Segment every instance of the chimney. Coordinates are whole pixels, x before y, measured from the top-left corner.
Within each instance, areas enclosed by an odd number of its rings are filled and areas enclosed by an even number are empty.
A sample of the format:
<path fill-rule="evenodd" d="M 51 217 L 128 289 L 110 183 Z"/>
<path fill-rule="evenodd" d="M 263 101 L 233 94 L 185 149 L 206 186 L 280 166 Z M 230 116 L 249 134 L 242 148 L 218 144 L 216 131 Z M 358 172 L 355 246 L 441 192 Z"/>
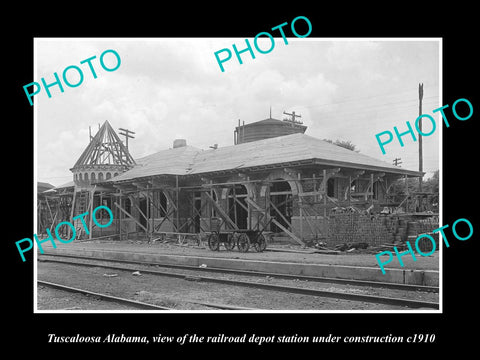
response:
<path fill-rule="evenodd" d="M 188 146 L 187 145 L 186 139 L 175 139 L 173 143 L 173 148 L 176 148 Z"/>

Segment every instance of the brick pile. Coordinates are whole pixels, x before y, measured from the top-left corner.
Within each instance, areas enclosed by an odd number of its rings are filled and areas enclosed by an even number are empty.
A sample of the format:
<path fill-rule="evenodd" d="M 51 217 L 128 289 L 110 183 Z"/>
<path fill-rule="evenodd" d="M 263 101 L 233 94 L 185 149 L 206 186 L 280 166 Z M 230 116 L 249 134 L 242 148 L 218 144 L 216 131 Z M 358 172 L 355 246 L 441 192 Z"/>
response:
<path fill-rule="evenodd" d="M 371 217 L 367 215 L 357 213 L 333 214 L 327 222 L 328 231 L 327 244 L 328 247 L 333 247 L 340 244 L 365 243 L 371 246 L 375 246 L 387 243 L 391 245 L 394 241 L 394 231 L 395 227 L 394 220 L 386 217 Z"/>
<path fill-rule="evenodd" d="M 431 232 L 439 227 L 438 218 L 429 218 L 408 222 L 408 240 L 413 247 L 416 241 L 417 237 L 421 234 L 427 234 L 434 238 L 436 245 L 436 250 L 440 249 L 439 248 L 439 233 L 433 233 Z M 433 249 L 433 245 L 430 239 L 426 238 L 422 238 L 418 241 L 417 245 L 420 251 L 424 253 L 428 253 Z"/>

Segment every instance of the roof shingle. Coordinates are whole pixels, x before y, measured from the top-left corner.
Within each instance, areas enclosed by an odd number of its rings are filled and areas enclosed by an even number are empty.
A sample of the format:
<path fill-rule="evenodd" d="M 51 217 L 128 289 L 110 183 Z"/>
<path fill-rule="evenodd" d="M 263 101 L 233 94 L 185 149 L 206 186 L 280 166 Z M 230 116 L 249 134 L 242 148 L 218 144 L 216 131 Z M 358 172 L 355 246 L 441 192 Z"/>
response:
<path fill-rule="evenodd" d="M 401 168 L 375 158 L 349 150 L 322 140 L 301 133 L 289 135 L 208 150 L 202 150 L 189 146 L 161 151 L 137 160 L 137 166 L 126 172 L 110 180 L 113 181 L 121 181 L 141 177 L 165 174 L 180 175 L 199 174 L 237 169 L 246 169 L 261 166 L 311 160 L 318 164 L 347 167 L 380 171 L 417 176 L 423 174 L 419 172 Z"/>

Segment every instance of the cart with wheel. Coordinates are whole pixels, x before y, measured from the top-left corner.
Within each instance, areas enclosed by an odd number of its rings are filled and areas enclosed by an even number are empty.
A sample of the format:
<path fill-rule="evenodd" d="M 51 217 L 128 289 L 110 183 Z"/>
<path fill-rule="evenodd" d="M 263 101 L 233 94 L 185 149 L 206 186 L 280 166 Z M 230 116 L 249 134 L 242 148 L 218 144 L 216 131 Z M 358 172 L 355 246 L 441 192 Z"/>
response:
<path fill-rule="evenodd" d="M 208 246 L 210 250 L 214 251 L 218 251 L 222 242 L 224 246 L 227 250 L 233 250 L 236 244 L 233 231 L 221 231 L 217 230 L 211 232 L 208 238 Z"/>
<path fill-rule="evenodd" d="M 261 229 L 240 229 L 222 230 L 218 227 L 213 231 L 211 231 L 208 240 L 208 245 L 211 251 L 218 251 L 221 243 L 222 243 L 227 250 L 233 250 L 236 245 L 240 252 L 247 252 L 252 247 L 258 252 L 263 252 L 267 246 L 267 242 L 264 233 L 266 228 L 271 220 Z"/>
<path fill-rule="evenodd" d="M 248 252 L 249 248 L 252 247 L 258 252 L 263 252 L 266 248 L 267 245 L 265 236 L 263 234 L 263 230 L 236 230 L 237 236 L 237 247 L 240 252 Z"/>

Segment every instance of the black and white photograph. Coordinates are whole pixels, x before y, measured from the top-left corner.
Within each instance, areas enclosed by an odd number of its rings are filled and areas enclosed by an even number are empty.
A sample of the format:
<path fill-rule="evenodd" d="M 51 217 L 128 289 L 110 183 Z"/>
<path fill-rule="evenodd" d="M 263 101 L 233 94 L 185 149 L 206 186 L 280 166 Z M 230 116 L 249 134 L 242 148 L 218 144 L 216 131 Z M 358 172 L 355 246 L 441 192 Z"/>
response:
<path fill-rule="evenodd" d="M 368 39 L 270 38 L 266 35 L 251 42 L 242 38 L 159 39 L 36 39 L 36 78 L 42 78 L 43 90 L 35 96 L 37 144 L 46 144 L 37 152 L 37 235 L 40 241 L 37 263 L 37 311 L 139 310 L 210 311 L 434 311 L 439 309 L 440 276 L 439 215 L 440 129 L 426 117 L 421 135 L 415 130 L 417 116 L 441 107 L 441 39 Z M 224 48 L 221 52 L 236 54 L 223 64 L 213 54 Z M 98 294 L 95 301 L 82 300 L 82 291 Z M 62 75 L 57 85 L 49 68 Z M 268 55 L 257 51 L 274 48 Z"/>

